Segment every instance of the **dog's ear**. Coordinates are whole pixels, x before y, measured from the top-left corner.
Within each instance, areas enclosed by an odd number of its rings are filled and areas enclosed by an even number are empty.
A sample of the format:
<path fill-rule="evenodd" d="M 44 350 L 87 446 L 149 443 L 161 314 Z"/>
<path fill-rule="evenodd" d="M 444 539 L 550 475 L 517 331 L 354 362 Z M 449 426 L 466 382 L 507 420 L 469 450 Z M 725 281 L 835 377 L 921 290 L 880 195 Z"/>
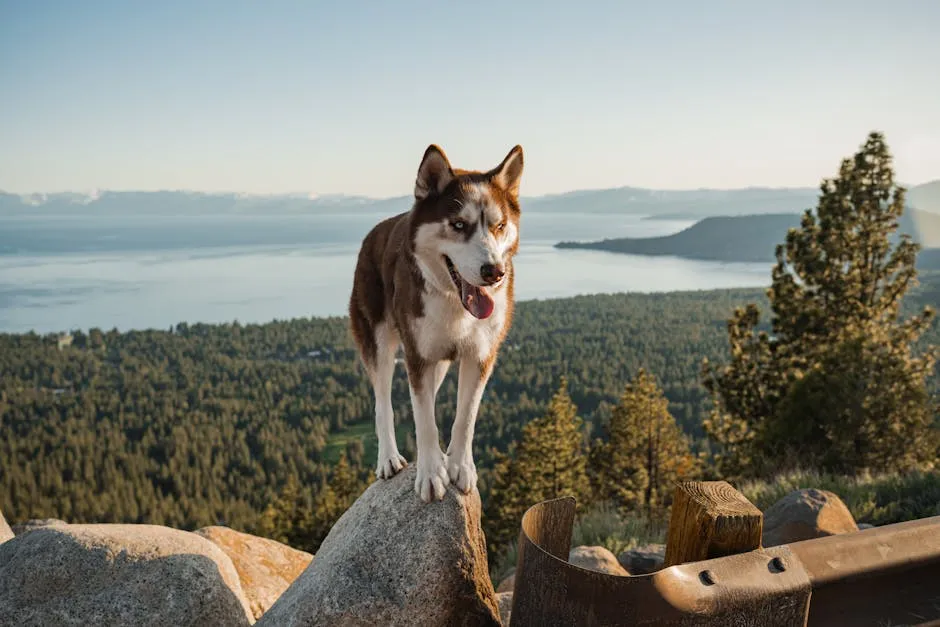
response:
<path fill-rule="evenodd" d="M 515 145 L 504 159 L 501 164 L 491 171 L 491 175 L 494 181 L 513 195 L 518 196 L 522 172 L 524 163 L 523 154 L 523 148 L 519 145 Z"/>
<path fill-rule="evenodd" d="M 432 144 L 426 150 L 418 170 L 414 195 L 417 200 L 423 200 L 429 196 L 441 193 L 455 177 L 453 170 L 445 154 L 439 146 Z"/>

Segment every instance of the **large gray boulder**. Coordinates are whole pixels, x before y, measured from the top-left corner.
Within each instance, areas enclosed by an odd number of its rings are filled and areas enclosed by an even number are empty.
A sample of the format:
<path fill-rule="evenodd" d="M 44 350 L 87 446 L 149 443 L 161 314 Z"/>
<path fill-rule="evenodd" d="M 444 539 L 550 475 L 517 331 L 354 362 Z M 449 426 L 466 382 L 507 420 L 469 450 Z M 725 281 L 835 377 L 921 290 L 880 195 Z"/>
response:
<path fill-rule="evenodd" d="M 14 533 L 8 524 L 3 515 L 2 511 L 0 511 L 0 544 L 14 537 Z"/>
<path fill-rule="evenodd" d="M 196 531 L 195 533 L 211 541 L 223 551 L 231 559 L 239 578 L 242 589 L 250 605 L 254 618 L 260 618 L 307 567 L 314 558 L 310 553 L 298 550 L 276 541 L 236 531 L 225 526 L 210 526 Z"/>
<path fill-rule="evenodd" d="M 196 534 L 154 525 L 99 525 L 56 525 L 39 528 L 0 545 L 0 626 L 95 625 L 99 627 L 126 625 L 157 627 L 235 626 L 252 624 L 251 615 L 232 562 L 217 546 Z"/>
<path fill-rule="evenodd" d="M 858 531 L 856 523 L 852 515 L 841 499 L 835 494 L 829 491 L 814 489 L 802 489 L 790 493 L 771 506 L 764 514 L 762 544 L 765 548 L 803 540 Z"/>
<path fill-rule="evenodd" d="M 392 479 L 375 481 L 337 521 L 320 547 L 313 562 L 259 621 L 258 626 L 287 627 L 320 625 L 338 627 L 350 625 L 403 626 L 499 625 L 499 608 L 488 572 L 485 540 L 480 524 L 481 506 L 478 491 L 466 496 L 450 485 L 443 500 L 424 504 L 414 492 L 416 465 L 410 465 Z"/>

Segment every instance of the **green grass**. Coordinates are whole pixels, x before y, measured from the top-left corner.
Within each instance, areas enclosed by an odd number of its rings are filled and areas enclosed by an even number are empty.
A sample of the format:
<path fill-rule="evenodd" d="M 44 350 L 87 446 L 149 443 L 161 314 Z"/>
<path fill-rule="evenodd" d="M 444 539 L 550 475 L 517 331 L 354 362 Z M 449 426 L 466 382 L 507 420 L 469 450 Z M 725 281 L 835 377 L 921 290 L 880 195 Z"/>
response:
<path fill-rule="evenodd" d="M 595 506 L 588 510 L 576 521 L 572 533 L 572 547 L 581 546 L 601 546 L 608 549 L 615 555 L 635 547 L 653 543 L 664 543 L 668 524 L 668 518 L 649 519 L 645 513 L 625 516 L 618 512 L 615 507 L 602 503 Z"/>
<path fill-rule="evenodd" d="M 340 454 L 350 442 L 358 440 L 363 441 L 365 465 L 374 464 L 377 454 L 377 437 L 375 433 L 375 423 L 371 419 L 357 423 L 348 425 L 340 432 L 335 432 L 330 435 L 323 453 L 325 461 L 329 464 L 334 464 L 339 461 Z M 413 431 L 413 422 L 408 422 L 396 425 L 396 435 L 399 448 L 402 451 L 407 433 Z"/>

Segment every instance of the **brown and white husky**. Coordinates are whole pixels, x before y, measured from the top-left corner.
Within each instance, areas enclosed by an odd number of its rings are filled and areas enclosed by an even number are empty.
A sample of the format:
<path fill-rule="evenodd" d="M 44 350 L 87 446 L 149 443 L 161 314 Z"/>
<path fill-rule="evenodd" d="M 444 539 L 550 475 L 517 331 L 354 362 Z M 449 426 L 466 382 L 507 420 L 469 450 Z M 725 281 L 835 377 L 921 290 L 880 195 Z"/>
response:
<path fill-rule="evenodd" d="M 398 348 L 403 347 L 416 430 L 417 468 L 415 490 L 424 502 L 443 498 L 448 481 L 467 494 L 476 487 L 477 475 L 472 453 L 474 426 L 484 389 L 493 370 L 497 352 L 512 322 L 514 277 L 512 260 L 518 249 L 520 212 L 519 190 L 523 164 L 523 149 L 516 145 L 498 166 L 486 172 L 454 169 L 439 146 L 428 146 L 417 172 L 412 209 L 378 223 L 364 238 L 358 258 L 349 308 L 351 328 L 374 392 L 378 456 L 376 473 L 379 478 L 390 478 L 408 464 L 399 452 L 394 431 L 391 386 Z M 441 450 L 435 416 L 435 397 L 451 363 L 458 363 L 458 397 L 451 439 L 445 455 Z"/>

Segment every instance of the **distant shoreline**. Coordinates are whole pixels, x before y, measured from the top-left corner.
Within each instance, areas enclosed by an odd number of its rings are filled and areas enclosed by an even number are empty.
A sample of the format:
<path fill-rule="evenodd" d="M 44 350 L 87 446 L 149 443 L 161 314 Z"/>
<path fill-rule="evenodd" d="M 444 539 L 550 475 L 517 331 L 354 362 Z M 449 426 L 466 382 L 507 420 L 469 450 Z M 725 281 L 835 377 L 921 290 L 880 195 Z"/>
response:
<path fill-rule="evenodd" d="M 613 238 L 591 241 L 559 241 L 554 248 L 602 251 L 630 255 L 657 256 L 670 256 L 688 260 L 735 263 L 775 263 L 776 249 L 785 239 L 788 230 L 799 226 L 801 215 L 793 212 L 763 215 L 721 216 L 705 218 L 678 232 L 670 235 L 639 238 L 631 237 Z M 911 234 L 921 245 L 917 266 L 919 270 L 940 270 L 940 215 L 916 210 L 908 210 L 902 218 L 899 233 Z M 676 220 L 680 214 L 666 214 L 644 218 L 648 220 Z"/>

